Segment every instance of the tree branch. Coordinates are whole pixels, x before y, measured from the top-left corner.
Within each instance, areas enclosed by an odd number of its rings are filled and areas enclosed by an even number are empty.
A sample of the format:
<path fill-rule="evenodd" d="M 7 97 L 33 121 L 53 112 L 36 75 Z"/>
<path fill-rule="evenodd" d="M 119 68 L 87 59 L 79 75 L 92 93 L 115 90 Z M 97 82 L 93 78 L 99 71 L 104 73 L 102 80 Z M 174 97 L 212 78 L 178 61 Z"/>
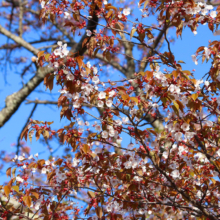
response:
<path fill-rule="evenodd" d="M 18 36 L 17 36 L 13 34 L 9 31 L 0 25 L 0 33 L 1 33 L 7 37 L 8 37 L 14 41 L 18 44 L 26 49 L 35 55 L 38 55 L 36 54 L 40 51 L 34 47 L 30 44 Z"/>
<path fill-rule="evenodd" d="M 28 83 L 27 83 L 17 92 L 7 97 L 5 101 L 5 106 L 0 112 L 0 128 L 4 125 L 17 110 L 21 104 L 28 96 L 43 80 L 45 76 L 49 73 L 53 72 L 55 70 L 52 68 L 47 66 L 45 67 L 39 67 L 37 70 L 36 74 L 30 79 Z M 36 55 L 39 51 L 39 50 L 35 48 L 21 38 L 11 33 L 1 26 L 0 27 L 0 33 L 2 33 L 6 36 L 10 38 L 31 52 Z M 86 52 L 87 47 L 82 47 L 82 43 L 86 36 L 84 33 L 80 41 L 74 49 L 73 47 L 73 51 L 77 56 L 77 54 L 82 55 Z M 92 19 L 88 21 L 87 28 L 85 29 L 92 31 L 96 29 L 98 21 L 98 16 L 97 18 L 96 14 L 94 10 Z"/>
<path fill-rule="evenodd" d="M 26 123 L 25 124 L 21 130 L 21 131 L 18 137 L 17 142 L 17 146 L 16 155 L 20 154 L 19 153 L 20 147 L 21 146 L 20 141 L 20 137 L 23 131 L 28 124 L 29 122 L 29 120 L 33 115 L 36 109 L 37 105 L 37 103 L 35 103 L 33 109 L 32 109 L 30 114 L 28 118 L 27 119 Z"/>

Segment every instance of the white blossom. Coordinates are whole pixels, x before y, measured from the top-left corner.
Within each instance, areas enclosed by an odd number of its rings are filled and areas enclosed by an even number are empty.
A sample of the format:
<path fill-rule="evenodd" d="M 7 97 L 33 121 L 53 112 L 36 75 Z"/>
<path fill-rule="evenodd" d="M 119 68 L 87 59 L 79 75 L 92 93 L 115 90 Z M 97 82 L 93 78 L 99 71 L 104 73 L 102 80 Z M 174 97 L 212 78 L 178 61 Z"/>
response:
<path fill-rule="evenodd" d="M 41 1 L 41 7 L 44 8 L 46 3 L 44 2 L 46 1 Z"/>
<path fill-rule="evenodd" d="M 73 158 L 73 163 L 72 161 L 73 167 L 76 167 L 78 165 L 79 161 L 79 159 L 75 158 Z"/>
<path fill-rule="evenodd" d="M 184 131 L 188 131 L 190 128 L 188 123 L 183 123 L 181 127 L 183 130 Z"/>
<path fill-rule="evenodd" d="M 25 181 L 19 176 L 17 176 L 16 179 L 16 181 L 24 183 L 23 182 Z"/>
<path fill-rule="evenodd" d="M 59 41 L 57 43 L 59 47 L 60 48 L 58 48 L 54 50 L 54 53 L 56 56 L 60 56 L 62 58 L 65 56 L 67 56 L 69 52 L 69 50 L 67 50 L 67 44 L 62 45 L 62 43 L 63 42 Z"/>
<path fill-rule="evenodd" d="M 73 107 L 76 108 L 80 108 L 81 104 L 80 106 L 80 102 L 77 101 L 73 103 Z"/>
<path fill-rule="evenodd" d="M 98 96 L 100 98 L 98 99 L 102 99 L 106 98 L 106 93 L 104 92 L 100 92 Z"/>
<path fill-rule="evenodd" d="M 209 49 L 206 47 L 204 47 L 204 50 L 206 58 L 209 59 L 210 57 L 211 52 L 210 49 Z"/>
<path fill-rule="evenodd" d="M 220 148 L 217 152 L 216 150 L 216 153 L 215 153 L 217 157 L 220 157 Z"/>
<path fill-rule="evenodd" d="M 129 120 L 129 118 L 127 117 L 123 117 L 122 120 L 123 123 L 127 123 Z"/>
<path fill-rule="evenodd" d="M 100 100 L 98 102 L 98 107 L 103 107 L 104 106 L 104 102 Z"/>
<path fill-rule="evenodd" d="M 70 19 L 71 17 L 69 12 L 64 12 L 64 18 L 66 19 Z"/>
<path fill-rule="evenodd" d="M 108 106 L 110 108 L 111 107 L 113 102 L 112 103 L 112 99 L 111 101 L 110 99 L 106 101 L 107 108 Z"/>
<path fill-rule="evenodd" d="M 204 82 L 205 86 L 207 86 L 208 87 L 210 83 L 208 82 L 210 81 L 206 81 Z"/>
<path fill-rule="evenodd" d="M 122 16 L 121 12 L 118 12 L 118 17 L 119 19 L 123 17 Z"/>
<path fill-rule="evenodd" d="M 22 156 L 18 156 L 18 158 L 16 159 L 21 160 L 19 161 L 26 159 Z"/>
<path fill-rule="evenodd" d="M 46 165 L 50 165 L 51 162 L 48 160 L 46 161 L 45 162 Z"/>
<path fill-rule="evenodd" d="M 32 159 L 33 159 L 33 155 L 30 155 L 28 158 L 29 160 Z"/>
<path fill-rule="evenodd" d="M 121 144 L 122 140 L 122 137 L 118 137 L 116 140 L 117 145 L 118 144 Z"/>
<path fill-rule="evenodd" d="M 198 65 L 198 61 L 197 60 L 196 55 L 191 55 L 193 62 L 195 62 L 195 65 Z"/>
<path fill-rule="evenodd" d="M 116 119 L 115 121 L 116 125 L 121 126 L 122 125 L 122 121 L 120 119 Z"/>
<path fill-rule="evenodd" d="M 185 138 L 188 140 L 192 139 L 194 137 L 195 133 L 193 132 L 185 132 Z"/>
<path fill-rule="evenodd" d="M 173 172 L 172 170 L 171 176 L 175 179 L 179 178 L 180 176 L 180 174 L 178 170 L 174 170 Z"/>
<path fill-rule="evenodd" d="M 182 133 L 180 132 L 176 132 L 174 135 L 175 140 L 177 141 L 181 141 L 182 139 Z"/>
<path fill-rule="evenodd" d="M 130 14 L 131 9 L 130 8 L 126 8 L 124 9 L 123 10 L 123 14 L 126 16 Z"/>
<path fill-rule="evenodd" d="M 179 94 L 180 92 L 180 88 L 172 84 L 171 84 L 168 90 L 172 93 L 175 93 Z"/>
<path fill-rule="evenodd" d="M 117 93 L 113 90 L 111 90 L 109 93 L 109 97 L 112 97 Z"/>
<path fill-rule="evenodd" d="M 102 134 L 102 138 L 105 138 L 103 139 L 108 138 L 108 132 L 107 131 L 103 131 Z"/>
<path fill-rule="evenodd" d="M 203 121 L 202 123 L 205 127 L 205 125 L 209 127 L 212 127 L 213 126 L 213 122 L 211 121 Z"/>
<path fill-rule="evenodd" d="M 96 84 L 100 83 L 99 82 L 99 77 L 97 76 L 93 76 L 92 81 Z"/>
<path fill-rule="evenodd" d="M 216 16 L 216 11 L 212 11 L 210 14 L 210 18 L 211 17 L 214 19 L 217 15 Z"/>
<path fill-rule="evenodd" d="M 145 86 L 145 92 L 147 93 L 151 87 L 151 85 L 147 84 Z"/>
<path fill-rule="evenodd" d="M 209 162 L 209 161 L 203 153 L 198 152 L 198 153 L 193 156 L 196 158 L 198 158 L 198 160 L 205 163 Z"/>
<path fill-rule="evenodd" d="M 193 32 L 194 35 L 197 35 L 197 31 L 195 29 Z"/>
<path fill-rule="evenodd" d="M 47 170 L 44 166 L 41 171 L 42 174 L 46 174 L 48 170 L 48 168 Z"/>
<path fill-rule="evenodd" d="M 78 120 L 78 125 L 83 126 L 85 125 L 83 121 L 81 119 L 79 122 Z"/>
<path fill-rule="evenodd" d="M 91 65 L 89 60 L 86 65 L 88 68 L 91 68 Z"/>
<path fill-rule="evenodd" d="M 86 35 L 90 37 L 92 34 L 93 33 L 89 30 L 86 30 Z"/>
<path fill-rule="evenodd" d="M 96 74 L 98 73 L 98 71 L 97 67 L 93 67 L 93 73 Z"/>
<path fill-rule="evenodd" d="M 166 151 L 164 151 L 162 155 L 166 160 L 168 157 L 168 152 Z"/>
<path fill-rule="evenodd" d="M 87 121 L 85 121 L 85 125 L 88 126 L 91 124 Z"/>
<path fill-rule="evenodd" d="M 102 130 L 101 126 L 97 124 L 95 127 L 95 128 L 97 131 L 101 131 Z"/>

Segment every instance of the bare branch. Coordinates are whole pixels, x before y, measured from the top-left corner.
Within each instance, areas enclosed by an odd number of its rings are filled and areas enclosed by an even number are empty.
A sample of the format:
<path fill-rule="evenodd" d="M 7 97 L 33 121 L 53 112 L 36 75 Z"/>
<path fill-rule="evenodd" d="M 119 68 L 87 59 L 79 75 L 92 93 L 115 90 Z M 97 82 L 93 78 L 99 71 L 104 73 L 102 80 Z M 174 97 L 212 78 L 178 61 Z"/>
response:
<path fill-rule="evenodd" d="M 151 49 L 148 53 L 146 57 L 146 59 L 154 55 L 155 49 L 157 49 L 158 45 L 160 45 L 160 43 L 163 39 L 163 35 L 166 33 L 167 29 L 166 24 L 160 32 L 153 44 L 152 46 L 153 50 Z M 141 63 L 139 71 L 144 71 L 146 68 L 148 64 L 148 62 L 144 63 Z"/>
<path fill-rule="evenodd" d="M 22 38 L 23 29 L 22 31 L 23 26 L 22 28 L 23 13 L 24 10 L 23 9 L 22 0 L 19 0 L 19 36 Z"/>
<path fill-rule="evenodd" d="M 125 72 L 125 76 L 128 78 L 130 78 L 134 76 L 135 70 L 135 63 L 134 61 L 132 52 L 133 48 L 133 44 L 126 41 L 125 41 L 126 39 L 124 33 L 120 33 L 120 35 L 123 41 L 123 44 L 125 48 L 125 52 L 127 63 L 127 71 Z"/>
<path fill-rule="evenodd" d="M 104 59 L 103 55 L 98 53 L 97 53 L 95 57 L 96 58 L 97 58 L 102 61 L 110 65 L 114 68 L 118 70 L 126 76 L 127 72 L 127 69 L 122 66 L 117 62 L 116 62 L 112 59 L 110 62 Z"/>
<path fill-rule="evenodd" d="M 51 21 L 50 19 L 46 19 L 49 21 L 62 33 L 63 33 L 63 35 L 67 37 L 71 42 L 75 42 L 73 38 L 66 30 L 66 29 L 59 25 L 56 21 L 52 22 Z M 40 13 L 32 9 L 26 8 L 25 10 L 29 12 L 38 16 L 40 15 Z"/>
<path fill-rule="evenodd" d="M 13 34 L 9 31 L 5 29 L 5 28 L 0 25 L 0 33 L 1 33 L 7 37 L 8 37 L 14 41 L 18 44 L 31 52 L 35 55 L 38 55 L 36 54 L 40 51 L 34 47 L 30 44 L 18 36 L 17 36 Z"/>
<path fill-rule="evenodd" d="M 21 130 L 21 131 L 18 137 L 17 142 L 17 146 L 16 155 L 20 154 L 19 153 L 20 147 L 21 146 L 20 141 L 20 137 L 22 133 L 22 132 L 28 124 L 29 122 L 29 120 L 33 115 L 36 109 L 37 105 L 37 103 L 35 103 L 33 109 L 32 109 L 30 114 L 28 118 L 27 119 L 27 120 L 25 124 Z"/>
<path fill-rule="evenodd" d="M 38 104 L 49 104 L 56 105 L 59 103 L 56 101 L 43 100 L 39 100 L 35 99 L 37 100 L 32 101 L 34 100 L 26 100 L 28 101 L 24 104 L 29 104 L 33 103 Z"/>

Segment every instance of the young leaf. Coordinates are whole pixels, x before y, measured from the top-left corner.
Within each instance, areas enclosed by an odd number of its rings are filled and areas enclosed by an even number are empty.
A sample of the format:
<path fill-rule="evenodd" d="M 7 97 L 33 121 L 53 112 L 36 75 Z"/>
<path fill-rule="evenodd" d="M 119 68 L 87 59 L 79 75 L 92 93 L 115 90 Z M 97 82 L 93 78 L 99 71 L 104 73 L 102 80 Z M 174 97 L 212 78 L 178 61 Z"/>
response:
<path fill-rule="evenodd" d="M 136 29 L 134 27 L 131 31 L 130 35 L 130 39 L 132 39 L 133 36 L 136 31 Z"/>
<path fill-rule="evenodd" d="M 95 193 L 92 191 L 88 191 L 87 194 L 88 194 L 90 198 L 94 198 L 95 197 Z"/>
<path fill-rule="evenodd" d="M 12 186 L 12 189 L 17 192 L 19 193 L 19 188 L 16 184 L 15 186 Z"/>
<path fill-rule="evenodd" d="M 101 219 L 103 215 L 102 208 L 101 207 L 97 207 L 96 209 L 96 213 L 99 219 Z"/>
<path fill-rule="evenodd" d="M 24 195 L 23 200 L 28 207 L 30 207 L 31 206 L 32 200 L 30 196 L 25 196 Z"/>
<path fill-rule="evenodd" d="M 40 53 L 39 51 L 37 55 L 38 57 L 39 58 L 44 55 L 44 52 L 46 51 L 40 51 Z"/>
<path fill-rule="evenodd" d="M 15 177 L 16 168 L 13 168 L 12 173 L 13 177 Z"/>
<path fill-rule="evenodd" d="M 8 197 L 10 193 L 10 189 L 8 185 L 4 186 L 4 191 L 6 196 Z"/>
<path fill-rule="evenodd" d="M 84 144 L 83 146 L 83 150 L 86 155 L 88 153 L 90 149 L 88 144 Z"/>
<path fill-rule="evenodd" d="M 198 97 L 198 93 L 195 93 L 191 95 L 192 99 L 195 101 Z"/>

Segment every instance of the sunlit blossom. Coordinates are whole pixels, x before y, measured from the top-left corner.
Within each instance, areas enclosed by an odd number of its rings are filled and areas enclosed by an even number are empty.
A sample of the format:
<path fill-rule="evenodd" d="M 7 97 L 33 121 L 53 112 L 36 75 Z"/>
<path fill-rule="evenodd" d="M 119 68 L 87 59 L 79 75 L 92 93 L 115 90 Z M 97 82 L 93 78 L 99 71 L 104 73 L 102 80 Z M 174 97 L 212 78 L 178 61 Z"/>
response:
<path fill-rule="evenodd" d="M 104 106 L 104 102 L 100 100 L 98 102 L 98 107 L 103 107 Z"/>
<path fill-rule="evenodd" d="M 106 103 L 107 107 L 111 107 L 113 103 L 112 100 L 111 101 L 110 99 L 106 101 Z"/>
<path fill-rule="evenodd" d="M 123 13 L 126 17 L 127 16 L 131 13 L 131 9 L 130 8 L 127 8 L 123 9 Z"/>
<path fill-rule="evenodd" d="M 190 128 L 188 123 L 183 123 L 181 126 L 181 127 L 183 130 L 184 131 L 188 131 Z"/>
<path fill-rule="evenodd" d="M 106 93 L 104 92 L 100 92 L 98 96 L 100 100 L 101 99 L 105 99 L 106 97 Z"/>
<path fill-rule="evenodd" d="M 100 83 L 99 82 L 99 77 L 97 76 L 93 76 L 92 81 L 96 84 Z"/>
<path fill-rule="evenodd" d="M 178 170 L 174 170 L 173 172 L 172 170 L 171 176 L 175 179 L 179 178 L 180 176 L 180 174 Z"/>
<path fill-rule="evenodd" d="M 103 131 L 102 134 L 102 138 L 106 139 L 107 137 L 108 139 L 108 132 L 107 131 Z"/>

